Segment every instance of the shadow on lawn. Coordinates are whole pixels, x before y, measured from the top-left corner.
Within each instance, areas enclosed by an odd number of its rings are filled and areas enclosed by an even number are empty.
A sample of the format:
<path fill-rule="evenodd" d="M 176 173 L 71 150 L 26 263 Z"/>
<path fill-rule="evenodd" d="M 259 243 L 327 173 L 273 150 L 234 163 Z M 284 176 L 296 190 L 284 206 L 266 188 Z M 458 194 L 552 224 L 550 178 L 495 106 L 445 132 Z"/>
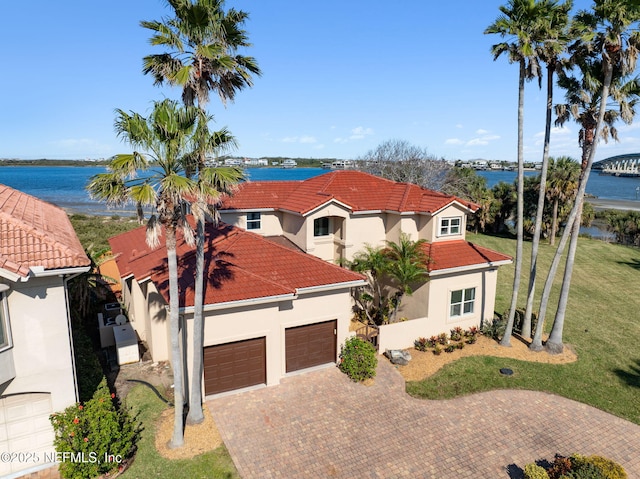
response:
<path fill-rule="evenodd" d="M 636 388 L 640 388 L 640 359 L 636 359 L 632 365 L 630 366 L 630 370 L 615 369 L 614 373 L 619 377 L 627 384 Z"/>
<path fill-rule="evenodd" d="M 619 261 L 616 263 L 623 265 L 627 265 L 634 269 L 640 270 L 640 260 L 636 259 L 632 259 L 629 261 Z"/>

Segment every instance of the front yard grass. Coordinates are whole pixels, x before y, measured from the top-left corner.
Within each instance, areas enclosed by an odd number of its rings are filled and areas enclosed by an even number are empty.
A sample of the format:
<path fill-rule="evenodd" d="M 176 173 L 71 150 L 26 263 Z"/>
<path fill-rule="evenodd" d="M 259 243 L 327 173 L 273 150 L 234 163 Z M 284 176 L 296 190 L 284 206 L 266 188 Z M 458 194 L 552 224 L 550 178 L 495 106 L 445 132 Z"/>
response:
<path fill-rule="evenodd" d="M 439 399 L 495 389 L 528 389 L 550 392 L 588 404 L 640 424 L 640 410 L 637 406 L 640 398 L 640 249 L 605 243 L 601 241 L 580 238 L 564 329 L 564 342 L 572 345 L 578 356 L 578 361 L 570 364 L 557 365 L 533 363 L 495 357 L 466 357 L 448 365 L 432 376 L 424 380 L 407 383 L 407 392 L 413 396 L 430 399 Z M 513 278 L 513 265 L 499 269 L 495 310 L 501 314 L 508 309 Z M 511 255 L 515 254 L 515 240 L 481 235 L 466 234 L 470 241 Z M 540 252 L 537 294 L 539 298 L 555 248 L 543 243 Z M 526 242 L 523 269 L 527 274 L 522 277 L 518 305 L 525 306 L 531 244 Z M 560 273 L 556 279 L 545 328 L 548 332 L 553 321 L 562 277 Z M 502 376 L 498 369 L 508 367 L 514 370 L 513 376 Z"/>
<path fill-rule="evenodd" d="M 239 478 L 237 471 L 224 444 L 212 451 L 187 460 L 172 460 L 166 459 L 159 454 L 155 447 L 155 425 L 162 412 L 167 406 L 147 387 L 138 384 L 126 395 L 126 404 L 133 409 L 133 414 L 138 414 L 137 419 L 143 427 L 135 458 L 130 468 L 122 476 L 127 479 L 165 478 L 172 479 L 177 477 L 192 478 L 203 478 L 230 479 Z"/>

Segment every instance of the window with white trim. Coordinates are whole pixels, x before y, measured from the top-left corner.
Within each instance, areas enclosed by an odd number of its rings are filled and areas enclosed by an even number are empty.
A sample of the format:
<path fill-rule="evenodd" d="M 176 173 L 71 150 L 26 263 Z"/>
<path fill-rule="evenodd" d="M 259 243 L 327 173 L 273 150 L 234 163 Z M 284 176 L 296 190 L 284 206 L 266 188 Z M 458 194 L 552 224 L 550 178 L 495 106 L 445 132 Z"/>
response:
<path fill-rule="evenodd" d="M 440 218 L 440 228 L 439 232 L 440 236 L 457 235 L 461 234 L 462 217 L 456 217 Z"/>
<path fill-rule="evenodd" d="M 314 237 L 325 236 L 329 235 L 329 217 L 321 217 L 323 218 L 318 218 L 314 220 Z"/>
<path fill-rule="evenodd" d="M 249 230 L 257 230 L 261 229 L 261 213 L 259 212 L 250 212 L 247 214 L 246 229 Z"/>
<path fill-rule="evenodd" d="M 10 339 L 8 323 L 8 317 L 7 313 L 4 293 L 0 292 L 0 351 L 10 346 Z"/>
<path fill-rule="evenodd" d="M 450 317 L 457 317 L 474 313 L 475 296 L 476 288 L 465 288 L 467 289 L 456 290 L 451 292 L 450 301 Z"/>

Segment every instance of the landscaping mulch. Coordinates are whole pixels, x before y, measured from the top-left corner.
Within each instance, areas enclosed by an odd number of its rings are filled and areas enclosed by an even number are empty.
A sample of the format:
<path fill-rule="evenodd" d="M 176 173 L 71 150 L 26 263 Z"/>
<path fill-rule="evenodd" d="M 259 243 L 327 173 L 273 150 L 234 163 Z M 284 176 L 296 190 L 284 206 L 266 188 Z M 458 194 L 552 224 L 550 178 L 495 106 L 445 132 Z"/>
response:
<path fill-rule="evenodd" d="M 184 445 L 176 449 L 169 449 L 168 444 L 171 439 L 173 434 L 174 416 L 174 409 L 170 408 L 164 411 L 158 421 L 156 428 L 156 436 L 155 440 L 156 448 L 161 455 L 168 459 L 190 459 L 196 456 L 215 449 L 222 444 L 222 440 L 214 421 L 207 407 L 204 405 L 203 410 L 205 419 L 202 423 L 195 425 L 187 425 L 184 432 Z"/>
<path fill-rule="evenodd" d="M 529 350 L 527 342 L 513 337 L 511 343 L 512 347 L 504 347 L 494 340 L 481 335 L 475 344 L 466 344 L 462 350 L 456 350 L 450 353 L 443 352 L 439 355 L 434 355 L 432 351 L 423 352 L 413 349 L 409 350 L 413 359 L 405 366 L 396 366 L 398 370 L 406 381 L 420 381 L 432 375 L 447 364 L 463 357 L 479 355 L 510 358 L 526 361 L 555 364 L 571 363 L 577 360 L 577 356 L 570 345 L 565 344 L 563 354 L 550 354 L 544 351 L 536 352 Z"/>

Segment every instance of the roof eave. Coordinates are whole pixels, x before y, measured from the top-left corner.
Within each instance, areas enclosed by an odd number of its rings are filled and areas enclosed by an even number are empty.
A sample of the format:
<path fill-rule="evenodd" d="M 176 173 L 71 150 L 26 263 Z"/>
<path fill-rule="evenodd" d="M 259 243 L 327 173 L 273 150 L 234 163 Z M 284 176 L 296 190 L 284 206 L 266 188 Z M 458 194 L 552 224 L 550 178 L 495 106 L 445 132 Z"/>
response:
<path fill-rule="evenodd" d="M 262 304 L 266 304 L 288 300 L 296 299 L 296 293 L 288 293 L 286 294 L 246 299 L 223 302 L 204 305 L 203 312 L 211 311 L 235 307 L 239 307 L 247 305 Z M 194 313 L 194 306 L 179 307 L 179 313 L 183 314 L 188 313 Z"/>
<path fill-rule="evenodd" d="M 339 283 L 335 283 L 299 288 L 296 290 L 298 294 L 302 294 L 316 292 L 321 292 L 362 286 L 368 283 L 363 279 L 345 282 Z"/>
<path fill-rule="evenodd" d="M 492 261 L 450 268 L 436 270 L 432 270 L 428 273 L 430 277 L 446 275 L 466 272 L 475 270 L 488 269 L 494 269 L 500 266 L 511 264 L 514 260 L 508 259 L 509 260 Z"/>

